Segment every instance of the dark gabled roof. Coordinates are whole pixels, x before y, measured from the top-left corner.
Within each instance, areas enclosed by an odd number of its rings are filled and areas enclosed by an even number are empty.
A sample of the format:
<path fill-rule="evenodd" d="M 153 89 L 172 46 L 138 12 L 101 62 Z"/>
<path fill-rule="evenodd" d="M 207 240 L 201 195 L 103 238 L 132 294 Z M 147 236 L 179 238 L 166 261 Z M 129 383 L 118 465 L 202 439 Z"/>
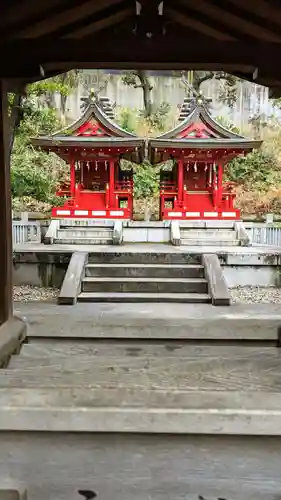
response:
<path fill-rule="evenodd" d="M 35 146 L 44 148 L 56 146 L 78 146 L 88 144 L 93 144 L 105 145 L 109 144 L 113 146 L 114 142 L 125 145 L 127 144 L 132 144 L 132 139 L 137 140 L 137 136 L 123 129 L 111 120 L 105 114 L 96 103 L 91 103 L 77 120 L 63 129 L 48 136 L 41 136 L 31 139 L 31 143 Z"/>
<path fill-rule="evenodd" d="M 95 122 L 99 124 L 106 134 L 105 136 L 114 137 L 118 137 L 127 138 L 136 137 L 136 135 L 125 130 L 120 127 L 108 117 L 104 111 L 94 102 L 87 107 L 82 115 L 74 122 L 64 129 L 53 134 L 52 137 L 65 136 L 78 136 L 79 129 L 88 123 Z"/>
<path fill-rule="evenodd" d="M 128 152 L 127 156 L 130 158 L 130 152 L 133 152 L 133 156 L 142 160 L 144 153 L 144 140 L 125 130 L 109 119 L 96 103 L 91 103 L 84 112 L 75 122 L 63 129 L 49 136 L 41 136 L 31 139 L 32 145 L 47 151 L 53 150 L 62 157 L 66 157 L 64 148 L 71 148 L 72 150 L 76 148 L 91 149 L 111 148 L 116 150 L 125 148 Z"/>
<path fill-rule="evenodd" d="M 45 149 L 52 148 L 50 149 L 59 148 L 77 148 L 81 147 L 84 149 L 107 148 L 136 148 L 144 146 L 144 140 L 137 137 L 124 138 L 120 137 L 79 137 L 79 138 L 71 136 L 53 135 L 52 137 L 46 136 L 41 136 L 37 138 L 32 138 L 32 144 L 37 147 Z"/>
<path fill-rule="evenodd" d="M 180 137 L 183 132 L 193 125 L 201 124 L 205 126 L 206 130 L 210 132 L 210 138 L 219 139 L 246 139 L 242 136 L 227 129 L 214 120 L 204 105 L 198 104 L 191 112 L 186 119 L 180 122 L 179 124 L 169 131 L 157 137 L 157 139 L 176 139 Z"/>
<path fill-rule="evenodd" d="M 259 148 L 263 142 L 250 139 L 229 130 L 224 127 L 215 121 L 210 114 L 205 106 L 201 104 L 197 104 L 186 119 L 181 122 L 171 130 L 149 141 L 149 156 L 153 164 L 155 161 L 155 156 L 167 149 L 179 150 L 190 149 L 210 150 L 219 149 L 238 151 L 250 151 Z"/>
<path fill-rule="evenodd" d="M 176 147 L 190 147 L 211 148 L 221 147 L 230 148 L 234 147 L 239 149 L 252 149 L 260 147 L 262 141 L 255 141 L 227 129 L 213 119 L 205 106 L 201 104 L 197 104 L 186 119 L 182 121 L 171 130 L 151 140 L 151 146 L 169 147 L 169 145 Z"/>

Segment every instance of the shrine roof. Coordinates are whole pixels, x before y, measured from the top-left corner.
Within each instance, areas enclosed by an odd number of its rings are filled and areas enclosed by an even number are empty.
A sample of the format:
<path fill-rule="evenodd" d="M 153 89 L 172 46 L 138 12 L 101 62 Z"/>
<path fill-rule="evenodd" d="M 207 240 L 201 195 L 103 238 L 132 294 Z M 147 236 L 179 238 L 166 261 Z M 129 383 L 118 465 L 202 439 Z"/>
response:
<path fill-rule="evenodd" d="M 95 103 L 91 103 L 80 117 L 73 123 L 62 130 L 48 136 L 41 136 L 31 139 L 32 145 L 46 149 L 56 147 L 81 147 L 85 148 L 90 147 L 117 147 L 124 146 L 135 147 L 143 145 L 143 140 L 139 139 L 136 135 L 125 130 L 120 127 L 106 116 L 102 109 Z"/>
<path fill-rule="evenodd" d="M 250 150 L 259 148 L 263 142 L 250 139 L 229 130 L 214 120 L 206 108 L 203 104 L 198 104 L 191 112 L 188 117 L 171 130 L 155 138 L 150 140 L 150 149 L 160 149 L 167 148 L 184 149 L 189 148 L 212 149 L 219 148 L 241 150 Z"/>

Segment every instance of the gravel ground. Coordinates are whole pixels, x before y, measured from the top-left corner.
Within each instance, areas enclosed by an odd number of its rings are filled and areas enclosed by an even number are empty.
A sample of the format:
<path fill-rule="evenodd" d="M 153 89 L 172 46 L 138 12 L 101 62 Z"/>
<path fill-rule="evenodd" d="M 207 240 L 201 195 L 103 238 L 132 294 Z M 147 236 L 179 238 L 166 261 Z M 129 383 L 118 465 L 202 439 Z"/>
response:
<path fill-rule="evenodd" d="M 35 286 L 25 285 L 20 286 L 14 286 L 13 297 L 15 302 L 21 302 L 40 301 L 53 300 L 58 296 L 59 290 L 54 288 L 46 288 Z"/>
<path fill-rule="evenodd" d="M 234 303 L 242 303 L 249 304 L 262 303 L 281 304 L 281 288 L 269 287 L 261 287 L 250 286 L 246 287 L 239 287 L 230 289 L 232 299 Z M 17 302 L 43 301 L 56 299 L 59 293 L 59 289 L 53 288 L 46 288 L 35 286 L 26 285 L 22 286 L 14 286 L 14 301 Z"/>
<path fill-rule="evenodd" d="M 233 301 L 235 303 L 253 304 L 258 303 L 281 304 L 281 288 L 269 287 L 246 286 L 248 287 L 240 287 L 234 288 L 230 290 Z"/>

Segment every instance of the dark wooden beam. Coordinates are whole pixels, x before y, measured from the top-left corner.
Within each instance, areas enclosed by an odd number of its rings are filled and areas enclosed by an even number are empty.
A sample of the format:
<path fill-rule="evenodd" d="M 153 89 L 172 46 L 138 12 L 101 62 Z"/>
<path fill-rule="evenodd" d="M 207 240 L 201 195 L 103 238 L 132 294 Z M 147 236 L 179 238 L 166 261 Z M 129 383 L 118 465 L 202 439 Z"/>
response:
<path fill-rule="evenodd" d="M 133 15 L 133 11 L 132 8 L 125 8 L 118 11 L 98 20 L 96 18 L 92 21 L 87 20 L 84 26 L 77 27 L 72 28 L 70 32 L 64 38 L 81 38 L 93 34 L 97 32 L 105 29 L 111 26 L 113 26 L 123 21 Z"/>
<path fill-rule="evenodd" d="M 250 14 L 254 13 L 260 17 L 266 19 L 271 22 L 281 25 L 281 7 L 280 3 L 273 6 L 269 1 L 265 0 L 230 0 L 230 2 L 244 10 L 249 12 Z"/>
<path fill-rule="evenodd" d="M 13 251 L 12 242 L 12 227 L 11 204 L 10 166 L 9 149 L 9 135 L 10 131 L 9 126 L 7 89 L 6 82 L 0 79 L 0 191 L 1 195 L 0 200 L 0 226 L 1 230 L 0 247 L 0 324 L 6 322 L 12 315 L 12 295 L 13 291 L 12 280 L 12 255 Z"/>
<path fill-rule="evenodd" d="M 219 29 L 215 26 L 213 26 L 209 23 L 204 21 L 205 20 L 200 19 L 195 15 L 190 15 L 190 9 L 185 9 L 185 13 L 174 8 L 168 7 L 165 10 L 165 14 L 172 20 L 184 26 L 192 29 L 201 33 L 205 36 L 209 36 L 217 40 L 226 41 L 232 41 L 236 39 L 228 33 L 226 29 Z"/>
<path fill-rule="evenodd" d="M 140 65 L 158 68 L 164 66 L 168 69 L 178 68 L 187 69 L 189 64 L 196 64 L 204 69 L 205 65 L 221 67 L 236 65 L 245 65 L 266 69 L 272 74 L 281 72 L 277 63 L 281 54 L 281 44 L 267 43 L 253 43 L 225 42 L 222 47 L 221 42 L 202 37 L 195 38 L 190 36 L 189 29 L 184 32 L 177 29 L 177 36 L 173 34 L 153 39 L 140 38 L 134 35 L 126 36 L 109 36 L 106 32 L 89 38 L 83 38 L 79 40 L 48 38 L 34 40 L 21 40 L 10 44 L 0 45 L 0 75 L 6 75 L 21 76 L 21 72 L 33 68 L 40 64 L 47 69 L 50 65 L 62 69 L 66 64 L 70 67 L 97 67 L 101 68 L 128 67 L 134 68 Z"/>
<path fill-rule="evenodd" d="M 241 32 L 241 35 L 245 34 L 265 42 L 281 42 L 281 35 L 276 34 L 265 28 L 256 24 L 253 21 L 245 19 L 242 15 L 241 17 L 229 11 L 224 2 L 214 3 L 212 1 L 204 0 L 188 0 L 188 6 L 195 10 L 208 16 L 210 20 L 216 21 L 221 19 L 224 25 Z M 177 0 L 177 4 L 181 5 L 183 8 L 187 5 L 186 0 Z"/>
<path fill-rule="evenodd" d="M 43 36 L 56 31 L 70 24 L 86 18 L 110 6 L 120 3 L 121 0 L 94 0 L 89 0 L 87 1 L 81 1 L 70 8 L 66 8 L 51 17 L 47 17 L 47 16 L 40 21 L 26 28 L 25 27 L 17 32 L 17 37 L 31 38 L 35 38 L 39 36 Z"/>
<path fill-rule="evenodd" d="M 275 5 L 274 8 L 268 1 L 266 2 L 263 0 L 254 0 L 256 1 L 248 0 L 246 2 L 243 0 L 228 0 L 227 3 L 226 8 L 232 12 L 249 21 L 250 20 L 256 24 L 261 26 L 273 32 L 278 34 L 280 33 L 281 19 L 281 7 L 280 3 Z"/>
<path fill-rule="evenodd" d="M 17 24 L 19 26 L 28 21 L 33 19 L 37 16 L 45 16 L 48 11 L 53 8 L 58 8 L 62 4 L 62 0 L 48 0 L 48 2 L 40 2 L 37 0 L 23 0 L 15 5 L 13 3 L 4 5 L 1 1 L 1 9 L 0 28 L 9 28 Z"/>

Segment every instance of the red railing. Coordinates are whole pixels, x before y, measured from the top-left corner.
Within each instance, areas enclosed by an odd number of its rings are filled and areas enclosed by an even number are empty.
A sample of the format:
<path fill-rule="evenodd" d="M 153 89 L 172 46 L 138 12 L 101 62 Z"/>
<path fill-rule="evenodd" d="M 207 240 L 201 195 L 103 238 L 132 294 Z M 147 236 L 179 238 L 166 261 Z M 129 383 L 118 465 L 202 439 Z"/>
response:
<path fill-rule="evenodd" d="M 176 183 L 175 182 L 165 181 L 161 181 L 160 184 L 160 191 L 164 191 L 166 193 L 173 193 L 177 191 Z"/>

